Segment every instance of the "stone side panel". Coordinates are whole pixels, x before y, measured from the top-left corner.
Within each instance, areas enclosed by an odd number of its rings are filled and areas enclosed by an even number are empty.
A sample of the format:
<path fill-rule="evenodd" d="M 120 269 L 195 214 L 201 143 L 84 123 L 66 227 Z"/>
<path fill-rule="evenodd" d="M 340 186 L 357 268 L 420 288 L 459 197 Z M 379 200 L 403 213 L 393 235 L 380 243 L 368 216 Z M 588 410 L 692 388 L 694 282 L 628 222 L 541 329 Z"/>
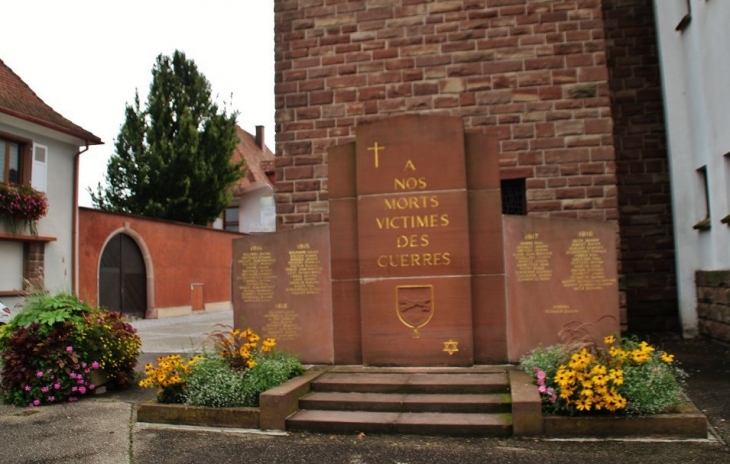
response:
<path fill-rule="evenodd" d="M 653 5 L 651 0 L 602 0 L 606 38 L 617 174 L 617 191 L 620 231 L 620 273 L 624 276 L 622 289 L 627 301 L 621 306 L 630 308 L 627 321 L 631 331 L 656 331 L 679 330 L 670 181 L 661 82 Z"/>
<path fill-rule="evenodd" d="M 428 114 L 461 117 L 468 132 L 488 132 L 498 135 L 502 178 L 527 178 L 528 213 L 535 216 L 615 220 L 619 219 L 614 137 L 601 0 L 542 1 L 514 0 L 429 1 L 425 0 L 275 0 L 276 59 L 276 138 L 277 218 L 279 230 L 328 221 L 327 148 L 354 140 L 356 125 L 403 113 Z"/>
<path fill-rule="evenodd" d="M 699 320 L 699 330 L 701 334 L 726 342 L 730 342 L 730 269 L 720 271 L 696 271 L 695 276 L 698 303 L 697 308 Z"/>

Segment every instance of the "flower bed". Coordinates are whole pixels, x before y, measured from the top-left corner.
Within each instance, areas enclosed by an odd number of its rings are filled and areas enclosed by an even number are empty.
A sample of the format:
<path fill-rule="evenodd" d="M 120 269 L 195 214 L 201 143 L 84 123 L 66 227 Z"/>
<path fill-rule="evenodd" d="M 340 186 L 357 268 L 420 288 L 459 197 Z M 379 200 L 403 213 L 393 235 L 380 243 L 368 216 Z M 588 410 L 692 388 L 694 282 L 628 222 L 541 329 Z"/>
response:
<path fill-rule="evenodd" d="M 263 392 L 303 373 L 303 367 L 296 357 L 283 353 L 271 352 L 275 344 L 274 338 L 261 341 L 259 336 L 250 330 L 241 331 L 225 328 L 209 335 L 215 342 L 215 353 L 205 353 L 186 359 L 178 355 L 163 357 L 157 360 L 158 365 L 149 364 L 145 366 L 146 377 L 139 384 L 143 387 L 157 388 L 157 401 L 161 403 L 223 408 L 232 407 L 256 407 L 259 403 L 259 395 Z"/>
<path fill-rule="evenodd" d="M 648 343 L 629 338 L 617 339 L 611 335 L 603 339 L 607 348 L 577 343 L 558 345 L 534 350 L 521 360 L 522 368 L 534 377 L 541 395 L 545 412 L 569 415 L 594 414 L 621 414 L 636 415 L 661 413 L 684 402 L 684 379 L 687 375 L 675 365 L 673 355 L 657 350 Z"/>
<path fill-rule="evenodd" d="M 95 390 L 97 385 L 94 374 L 102 372 L 119 386 L 126 386 L 132 381 L 141 343 L 134 328 L 122 320 L 119 314 L 88 306 L 71 295 L 65 294 L 51 295 L 41 291 L 26 298 L 21 312 L 0 329 L 0 356 L 2 363 L 0 382 L 4 402 L 18 406 L 37 406 L 65 401 L 73 402 Z"/>

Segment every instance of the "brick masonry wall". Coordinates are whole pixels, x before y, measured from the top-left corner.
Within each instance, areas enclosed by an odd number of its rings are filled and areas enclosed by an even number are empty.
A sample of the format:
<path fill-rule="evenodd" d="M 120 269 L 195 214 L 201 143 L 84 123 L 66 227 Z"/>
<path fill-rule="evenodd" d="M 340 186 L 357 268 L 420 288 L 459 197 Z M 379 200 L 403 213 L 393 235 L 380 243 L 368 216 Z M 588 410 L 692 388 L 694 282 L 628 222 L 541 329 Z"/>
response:
<path fill-rule="evenodd" d="M 677 327 L 677 307 L 674 280 L 672 226 L 659 75 L 650 0 L 435 0 L 275 0 L 276 58 L 276 136 L 277 220 L 279 230 L 328 221 L 327 148 L 353 140 L 357 124 L 399 114 L 410 113 L 461 116 L 468 131 L 497 133 L 500 141 L 501 178 L 526 178 L 529 215 L 621 221 L 622 308 L 628 303 L 630 327 L 662 329 Z"/>
<path fill-rule="evenodd" d="M 353 140 L 356 125 L 388 116 L 409 113 L 461 116 L 468 131 L 493 131 L 499 135 L 502 178 L 527 178 L 528 211 L 531 215 L 618 220 L 615 157 L 601 4 L 600 0 L 549 1 L 501 0 L 430 1 L 424 0 L 275 0 L 276 55 L 277 217 L 281 229 L 327 221 L 327 148 Z"/>
<path fill-rule="evenodd" d="M 653 5 L 651 0 L 603 0 L 603 8 L 606 36 L 617 172 L 620 236 L 621 270 L 629 314 L 629 329 L 635 331 L 679 330 L 671 198 L 662 94 Z"/>
<path fill-rule="evenodd" d="M 699 330 L 701 334 L 726 342 L 730 342 L 730 270 L 722 271 L 696 271 L 695 276 L 698 304 L 697 308 L 699 320 Z"/>

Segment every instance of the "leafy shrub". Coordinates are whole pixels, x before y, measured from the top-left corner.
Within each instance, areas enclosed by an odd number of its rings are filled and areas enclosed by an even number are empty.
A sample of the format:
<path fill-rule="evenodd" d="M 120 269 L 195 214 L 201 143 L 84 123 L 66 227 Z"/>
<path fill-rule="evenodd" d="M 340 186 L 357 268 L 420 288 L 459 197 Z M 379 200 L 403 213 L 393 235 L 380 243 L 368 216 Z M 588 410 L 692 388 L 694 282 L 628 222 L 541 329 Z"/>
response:
<path fill-rule="evenodd" d="M 46 293 L 36 293 L 27 297 L 22 311 L 0 330 L 0 357 L 3 365 L 0 371 L 0 384 L 5 402 L 21 406 L 28 405 L 34 406 L 67 400 L 74 401 L 96 387 L 89 380 L 92 370 L 101 369 L 119 385 L 126 385 L 132 380 L 141 342 L 134 328 L 123 321 L 118 314 L 93 308 L 68 294 L 51 295 Z"/>
<path fill-rule="evenodd" d="M 647 343 L 628 338 L 622 338 L 617 342 L 613 335 L 604 339 L 607 349 L 559 345 L 534 350 L 521 359 L 522 368 L 534 377 L 543 400 L 543 407 L 546 412 L 566 413 L 571 414 L 607 411 L 612 412 L 621 411 L 627 414 L 653 414 L 662 412 L 682 402 L 685 373 L 673 364 L 673 355 L 658 351 Z"/>

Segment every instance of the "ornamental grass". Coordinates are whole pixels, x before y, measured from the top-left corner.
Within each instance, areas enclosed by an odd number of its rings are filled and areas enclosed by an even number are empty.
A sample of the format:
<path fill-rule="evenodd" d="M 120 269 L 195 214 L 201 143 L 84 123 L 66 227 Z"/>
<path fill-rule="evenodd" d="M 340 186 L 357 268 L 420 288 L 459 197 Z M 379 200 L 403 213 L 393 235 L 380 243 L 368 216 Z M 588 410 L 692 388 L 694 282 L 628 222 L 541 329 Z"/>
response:
<path fill-rule="evenodd" d="M 604 338 L 605 348 L 574 343 L 554 345 L 546 348 L 535 349 L 521 359 L 521 367 L 533 376 L 542 399 L 544 412 L 573 415 L 582 414 L 607 414 L 616 413 L 633 415 L 662 413 L 684 401 L 684 379 L 687 374 L 677 366 L 673 355 L 657 349 L 645 342 L 634 338 L 619 338 L 609 336 Z"/>

